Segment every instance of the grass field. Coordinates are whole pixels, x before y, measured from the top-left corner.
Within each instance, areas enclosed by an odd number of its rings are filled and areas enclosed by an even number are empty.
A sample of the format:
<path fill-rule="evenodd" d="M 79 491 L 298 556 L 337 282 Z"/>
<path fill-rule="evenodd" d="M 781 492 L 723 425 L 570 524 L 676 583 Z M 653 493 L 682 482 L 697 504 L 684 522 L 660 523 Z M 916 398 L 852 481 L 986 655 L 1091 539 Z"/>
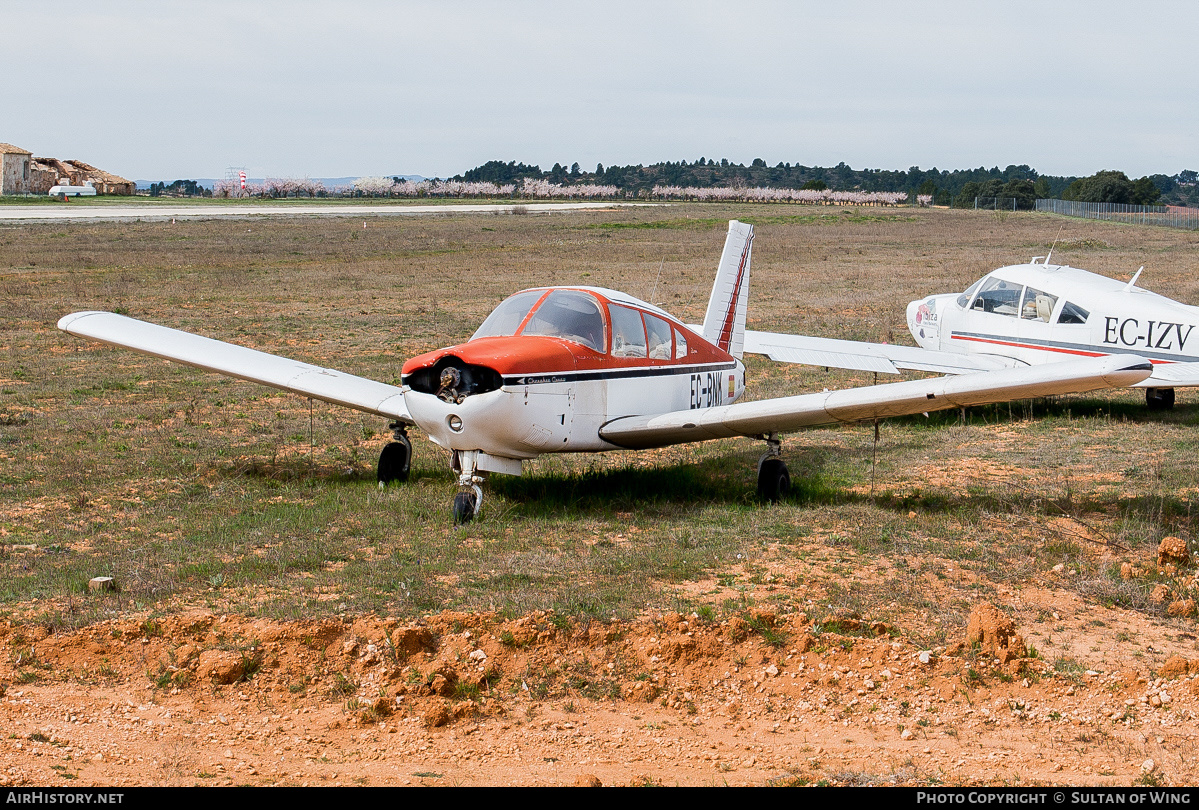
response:
<path fill-rule="evenodd" d="M 972 600 L 996 599 L 1051 575 L 1086 599 L 1161 614 L 1148 595 L 1160 581 L 1185 594 L 1187 584 L 1156 574 L 1122 580 L 1121 561 L 1148 569 L 1162 535 L 1193 536 L 1199 395 L 1183 391 L 1172 413 L 1148 413 L 1137 391 L 984 408 L 885 423 L 876 453 L 870 426 L 818 430 L 787 437 L 783 445 L 796 487 L 790 500 L 773 507 L 752 500 L 759 443 L 732 440 L 644 453 L 548 457 L 526 466 L 523 478 L 492 477 L 480 521 L 455 529 L 447 511 L 453 486 L 446 453 L 416 435 L 413 480 L 380 493 L 373 464 L 386 435 L 386 421 L 68 337 L 54 327 L 59 316 L 80 309 L 105 309 L 394 383 L 407 356 L 464 340 L 498 301 L 519 288 L 549 284 L 600 284 L 650 298 L 689 323 L 701 320 L 729 217 L 757 225 L 749 317 L 754 328 L 854 339 L 911 342 L 902 321 L 906 302 L 924 294 L 961 289 L 992 268 L 1042 255 L 1060 234 L 1054 260 L 1124 279 L 1145 264 L 1141 285 L 1186 302 L 1199 301 L 1198 234 L 1027 214 L 935 210 L 678 205 L 664 208 L 526 216 L 446 216 L 416 220 L 348 219 L 0 226 L 0 334 L 6 355 L 0 376 L 0 610 L 57 625 L 75 625 L 125 611 L 204 605 L 223 611 L 284 618 L 373 612 L 406 617 L 446 608 L 520 613 L 547 607 L 582 619 L 669 609 L 712 615 L 741 611 L 753 600 L 854 610 L 897 623 L 932 642 L 960 629 Z M 749 360 L 750 395 L 763 398 L 870 382 L 871 376 Z M 115 595 L 87 595 L 85 582 L 98 574 L 114 576 L 122 589 Z"/>

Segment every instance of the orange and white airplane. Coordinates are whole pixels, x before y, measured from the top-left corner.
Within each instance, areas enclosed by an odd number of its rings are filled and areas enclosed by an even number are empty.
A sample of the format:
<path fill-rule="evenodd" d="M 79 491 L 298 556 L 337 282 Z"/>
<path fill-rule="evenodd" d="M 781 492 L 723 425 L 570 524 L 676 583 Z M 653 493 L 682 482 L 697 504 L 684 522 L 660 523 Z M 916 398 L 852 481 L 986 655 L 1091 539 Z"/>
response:
<path fill-rule="evenodd" d="M 466 522 L 478 514 L 487 473 L 521 474 L 523 461 L 548 453 L 641 449 L 736 436 L 753 437 L 767 445 L 758 465 L 758 494 L 773 502 L 788 491 L 791 477 L 781 457 L 781 434 L 812 426 L 862 421 L 973 405 L 1131 385 L 1150 375 L 1150 362 L 1137 356 L 1082 358 L 1031 368 L 1007 369 L 740 403 L 746 388 L 743 354 L 753 235 L 752 225 L 731 221 L 703 326 L 696 332 L 656 306 L 607 288 L 551 287 L 521 291 L 501 302 L 467 342 L 411 358 L 403 366 L 399 387 L 106 312 L 79 312 L 62 317 L 57 326 L 70 334 L 251 381 L 388 418 L 394 439 L 382 449 L 377 467 L 380 485 L 407 478 L 412 449 L 406 430 L 414 425 L 451 454 L 452 469 L 460 475 L 452 509 L 457 522 Z"/>

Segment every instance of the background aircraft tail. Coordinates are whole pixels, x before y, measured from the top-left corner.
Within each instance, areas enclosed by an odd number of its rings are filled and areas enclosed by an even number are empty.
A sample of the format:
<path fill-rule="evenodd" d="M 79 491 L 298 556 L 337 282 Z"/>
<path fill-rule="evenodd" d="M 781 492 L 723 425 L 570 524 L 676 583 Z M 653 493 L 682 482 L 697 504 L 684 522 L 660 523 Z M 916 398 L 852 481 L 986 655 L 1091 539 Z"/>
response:
<path fill-rule="evenodd" d="M 753 226 L 732 219 L 729 224 L 728 233 L 702 328 L 702 337 L 738 359 L 743 355 L 753 235 Z"/>

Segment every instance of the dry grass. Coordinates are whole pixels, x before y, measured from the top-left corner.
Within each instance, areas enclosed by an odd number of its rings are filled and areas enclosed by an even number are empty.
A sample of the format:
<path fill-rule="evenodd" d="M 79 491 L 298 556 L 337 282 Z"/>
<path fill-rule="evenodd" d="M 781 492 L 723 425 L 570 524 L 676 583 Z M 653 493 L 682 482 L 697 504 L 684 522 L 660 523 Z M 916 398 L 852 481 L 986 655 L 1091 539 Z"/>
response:
<path fill-rule="evenodd" d="M 531 216 L 459 216 L 362 219 L 11 226 L 0 229 L 0 335 L 7 359 L 0 373 L 0 596 L 9 611 L 41 613 L 50 623 L 84 623 L 117 611 L 191 603 L 284 617 L 376 610 L 408 615 L 448 607 L 524 612 L 542 607 L 596 618 L 653 608 L 741 610 L 752 597 L 792 608 L 824 603 L 921 626 L 935 637 L 963 621 L 970 603 L 1004 586 L 1034 583 L 1060 562 L 1063 578 L 1087 598 L 1137 592 L 1111 582 L 1112 563 L 1149 561 L 1161 535 L 1193 533 L 1195 409 L 1185 391 L 1171 414 L 1148 414 L 1136 393 L 1119 392 L 1053 402 L 974 409 L 962 425 L 954 413 L 884 424 L 871 491 L 872 432 L 865 428 L 826 429 L 790 437 L 784 447 L 798 492 L 778 507 L 759 507 L 750 497 L 759 447 L 746 439 L 639 454 L 545 458 L 522 479 L 493 478 L 483 521 L 455 530 L 447 517 L 451 480 L 444 452 L 419 439 L 412 483 L 380 494 L 373 485 L 373 463 L 386 431 L 383 421 L 113 349 L 82 343 L 55 330 L 57 317 L 77 309 L 107 309 L 392 382 L 404 357 L 464 339 L 499 300 L 520 287 L 569 283 L 609 286 L 649 298 L 662 265 L 655 300 L 685 320 L 701 320 L 729 217 L 757 223 L 750 317 L 753 327 L 856 339 L 908 341 L 902 315 L 907 302 L 926 293 L 960 289 L 994 267 L 1044 254 L 1066 221 L 1054 259 L 1124 278 L 1145 263 L 1144 286 L 1183 300 L 1199 300 L 1192 264 L 1198 234 L 1024 214 L 1001 217 L 969 211 L 675 205 L 669 208 Z M 781 366 L 750 360 L 751 393 L 764 397 L 871 382 L 870 375 Z M 86 596 L 87 578 L 114 575 L 123 588 L 114 596 Z M 760 588 L 779 569 L 790 587 Z"/>

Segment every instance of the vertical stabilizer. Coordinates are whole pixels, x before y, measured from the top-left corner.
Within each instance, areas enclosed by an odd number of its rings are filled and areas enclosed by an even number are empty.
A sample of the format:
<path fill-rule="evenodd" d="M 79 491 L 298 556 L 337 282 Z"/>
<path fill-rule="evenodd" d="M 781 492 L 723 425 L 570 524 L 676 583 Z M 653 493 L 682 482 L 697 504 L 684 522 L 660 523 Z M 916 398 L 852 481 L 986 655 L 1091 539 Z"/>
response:
<path fill-rule="evenodd" d="M 732 219 L 729 224 L 728 234 L 719 265 L 702 329 L 702 337 L 737 358 L 741 358 L 743 353 L 753 234 L 753 226 Z"/>

